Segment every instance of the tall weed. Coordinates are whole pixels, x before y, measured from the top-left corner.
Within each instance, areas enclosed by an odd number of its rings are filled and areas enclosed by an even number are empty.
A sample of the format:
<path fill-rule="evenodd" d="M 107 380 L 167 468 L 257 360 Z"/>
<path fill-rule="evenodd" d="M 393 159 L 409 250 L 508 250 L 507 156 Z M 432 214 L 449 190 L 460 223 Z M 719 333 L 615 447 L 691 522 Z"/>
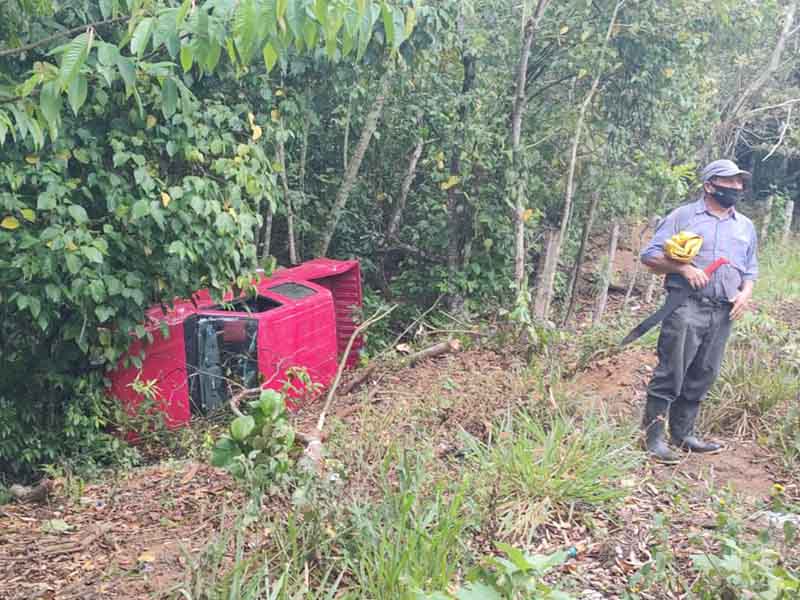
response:
<path fill-rule="evenodd" d="M 582 421 L 555 416 L 548 422 L 542 422 L 521 411 L 507 421 L 497 439 L 484 443 L 471 438 L 471 455 L 480 480 L 491 486 L 486 492 L 496 497 L 495 501 L 481 504 L 494 507 L 497 514 L 490 516 L 498 522 L 497 532 L 500 537 L 529 542 L 539 526 L 557 514 L 563 517 L 575 510 L 593 509 L 617 501 L 629 493 L 620 483 L 641 459 L 632 446 L 632 431 L 616 428 L 596 416 Z"/>

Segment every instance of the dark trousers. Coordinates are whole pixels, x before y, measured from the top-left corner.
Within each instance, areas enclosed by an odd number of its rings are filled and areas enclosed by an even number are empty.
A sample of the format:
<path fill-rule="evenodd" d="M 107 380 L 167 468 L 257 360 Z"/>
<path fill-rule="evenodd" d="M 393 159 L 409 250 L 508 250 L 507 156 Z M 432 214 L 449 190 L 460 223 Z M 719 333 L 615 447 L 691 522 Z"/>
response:
<path fill-rule="evenodd" d="M 663 321 L 657 349 L 659 361 L 647 390 L 648 402 L 656 405 L 656 412 L 663 414 L 674 404 L 684 404 L 696 407 L 704 398 L 719 374 L 726 344 L 731 332 L 730 303 L 721 303 L 695 297 L 691 297 Z"/>

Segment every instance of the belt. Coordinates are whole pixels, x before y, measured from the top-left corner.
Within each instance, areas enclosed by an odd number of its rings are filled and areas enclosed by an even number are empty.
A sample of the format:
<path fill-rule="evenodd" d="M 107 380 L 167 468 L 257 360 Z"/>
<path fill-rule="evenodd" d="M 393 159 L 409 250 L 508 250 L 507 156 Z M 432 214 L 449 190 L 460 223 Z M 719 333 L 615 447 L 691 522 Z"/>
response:
<path fill-rule="evenodd" d="M 637 339 L 665 319 L 690 298 L 694 298 L 702 304 L 713 306 L 724 306 L 723 301 L 729 306 L 729 302 L 693 294 L 689 283 L 684 279 L 685 285 L 681 287 L 670 289 L 664 304 L 661 308 L 639 324 L 622 340 L 621 345 L 625 345 Z M 730 262 L 724 258 L 719 258 L 703 270 L 709 278 L 719 267 Z"/>

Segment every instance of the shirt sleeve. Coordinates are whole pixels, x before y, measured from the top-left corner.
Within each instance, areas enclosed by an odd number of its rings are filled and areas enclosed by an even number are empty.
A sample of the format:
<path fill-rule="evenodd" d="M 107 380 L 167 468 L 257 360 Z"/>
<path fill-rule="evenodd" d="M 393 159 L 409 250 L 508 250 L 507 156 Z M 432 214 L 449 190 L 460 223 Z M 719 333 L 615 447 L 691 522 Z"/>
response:
<path fill-rule="evenodd" d="M 665 217 L 658 225 L 651 240 L 641 253 L 640 258 L 643 260 L 663 257 L 663 247 L 666 240 L 677 233 L 677 209 Z"/>
<path fill-rule="evenodd" d="M 755 281 L 758 277 L 759 267 L 758 269 L 757 246 L 758 241 L 755 226 L 751 225 L 750 237 L 751 241 L 746 256 L 745 270 L 742 275 L 742 279 L 745 281 Z"/>

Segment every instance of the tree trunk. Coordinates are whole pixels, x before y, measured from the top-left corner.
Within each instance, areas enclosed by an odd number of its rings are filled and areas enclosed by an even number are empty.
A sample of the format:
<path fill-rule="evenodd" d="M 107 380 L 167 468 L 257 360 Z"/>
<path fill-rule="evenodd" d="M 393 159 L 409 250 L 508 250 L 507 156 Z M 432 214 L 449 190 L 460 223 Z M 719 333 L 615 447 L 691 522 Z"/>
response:
<path fill-rule="evenodd" d="M 516 74 L 515 90 L 512 108 L 512 120 L 511 136 L 512 156 L 511 175 L 509 183 L 509 188 L 515 209 L 514 213 L 515 233 L 515 273 L 514 278 L 517 290 L 521 290 L 525 274 L 525 212 L 526 208 L 525 189 L 525 178 L 522 174 L 522 159 L 520 151 L 521 141 L 522 119 L 526 105 L 526 86 L 528 65 L 532 43 L 540 20 L 550 0 L 538 0 L 534 13 L 523 25 L 523 42 Z"/>
<path fill-rule="evenodd" d="M 259 232 L 258 245 L 258 254 L 259 259 L 262 259 L 269 255 L 271 242 L 271 235 L 273 216 L 269 200 L 266 199 L 262 201 L 263 203 L 262 225 Z"/>
<path fill-rule="evenodd" d="M 562 242 L 566 239 L 568 226 L 572 209 L 575 174 L 577 163 L 577 154 L 588 109 L 599 86 L 602 70 L 594 78 L 590 89 L 580 106 L 575 132 L 572 142 L 564 203 L 558 239 L 558 243 L 553 247 L 553 255 L 552 259 L 555 265 L 559 263 Z M 620 9 L 625 0 L 620 0 L 616 5 L 609 23 L 604 43 L 608 45 Z M 541 293 L 548 298 L 541 302 L 541 306 L 549 308 L 553 293 L 552 284 L 545 290 L 537 290 L 537 298 Z M 541 317 L 546 319 L 548 315 L 546 311 Z"/>
<path fill-rule="evenodd" d="M 417 164 L 422 154 L 424 146 L 424 141 L 421 135 L 420 135 L 411 153 L 406 172 L 401 187 L 400 194 L 393 208 L 388 224 L 386 234 L 387 241 L 391 241 L 396 240 L 399 236 L 399 231 L 410 188 L 416 175 Z M 417 119 L 417 127 L 421 126 L 421 119 Z"/>
<path fill-rule="evenodd" d="M 280 175 L 284 194 L 284 198 L 287 214 L 288 240 L 288 247 L 290 264 L 294 265 L 298 264 L 298 260 L 294 230 L 294 222 L 293 205 L 288 183 L 287 166 L 286 162 L 284 141 L 280 132 L 277 138 L 277 149 L 276 147 L 277 160 L 281 168 Z"/>
<path fill-rule="evenodd" d="M 349 162 L 342 184 L 338 192 L 328 218 L 327 223 L 318 247 L 317 256 L 323 257 L 327 255 L 336 227 L 353 188 L 362 162 L 370 141 L 377 127 L 388 93 L 393 72 L 392 68 L 387 68 L 379 82 L 378 93 L 368 114 L 355 151 Z"/>
<path fill-rule="evenodd" d="M 534 317 L 544 321 L 549 313 L 552 294 L 546 292 L 553 289 L 558 262 L 557 253 L 556 249 L 560 246 L 560 231 L 557 229 L 547 228 L 544 233 L 544 247 L 540 259 L 538 271 L 539 276 L 536 287 L 536 292 L 534 300 Z"/>
<path fill-rule="evenodd" d="M 574 267 L 572 271 L 569 287 L 569 301 L 567 310 L 562 323 L 563 328 L 572 317 L 577 296 L 578 280 L 585 253 L 586 248 L 590 235 L 597 208 L 600 200 L 600 192 L 596 190 L 591 194 L 591 198 L 580 244 Z"/>
<path fill-rule="evenodd" d="M 764 211 L 762 219 L 759 237 L 761 242 L 764 243 L 768 240 L 770 223 L 771 223 L 773 206 L 774 202 L 774 198 L 771 194 L 766 200 Z"/>
<path fill-rule="evenodd" d="M 639 235 L 637 253 L 635 256 L 634 267 L 633 273 L 631 274 L 622 306 L 622 313 L 624 314 L 627 310 L 628 305 L 634 289 L 636 285 L 641 268 L 642 263 L 638 256 L 641 254 L 644 241 L 644 237 L 652 225 L 649 222 L 641 231 Z"/>
<path fill-rule="evenodd" d="M 785 207 L 785 216 L 784 227 L 782 237 L 782 241 L 784 244 L 788 242 L 790 238 L 795 204 L 793 200 L 788 200 Z"/>
<path fill-rule="evenodd" d="M 456 183 L 447 189 L 448 246 L 447 253 L 448 270 L 451 282 L 456 280 L 456 276 L 463 267 L 463 250 L 466 240 L 472 234 L 469 230 L 471 224 L 470 209 L 466 196 L 463 191 L 463 178 L 461 160 L 461 154 L 466 144 L 468 125 L 468 94 L 475 88 L 477 57 L 472 51 L 464 35 L 464 15 L 460 12 L 457 23 L 457 32 L 461 42 L 461 57 L 463 69 L 463 78 L 458 110 L 459 118 L 459 127 L 451 151 L 449 173 Z M 450 292 L 446 301 L 449 309 L 454 312 L 460 311 L 464 300 L 460 293 Z"/>
<path fill-rule="evenodd" d="M 612 282 L 614 263 L 619 236 L 620 226 L 618 221 L 614 221 L 609 242 L 607 258 L 607 262 L 601 281 L 601 286 L 597 297 L 595 309 L 593 317 L 593 325 L 597 325 L 601 320 L 606 309 L 607 304 L 609 287 Z"/>

